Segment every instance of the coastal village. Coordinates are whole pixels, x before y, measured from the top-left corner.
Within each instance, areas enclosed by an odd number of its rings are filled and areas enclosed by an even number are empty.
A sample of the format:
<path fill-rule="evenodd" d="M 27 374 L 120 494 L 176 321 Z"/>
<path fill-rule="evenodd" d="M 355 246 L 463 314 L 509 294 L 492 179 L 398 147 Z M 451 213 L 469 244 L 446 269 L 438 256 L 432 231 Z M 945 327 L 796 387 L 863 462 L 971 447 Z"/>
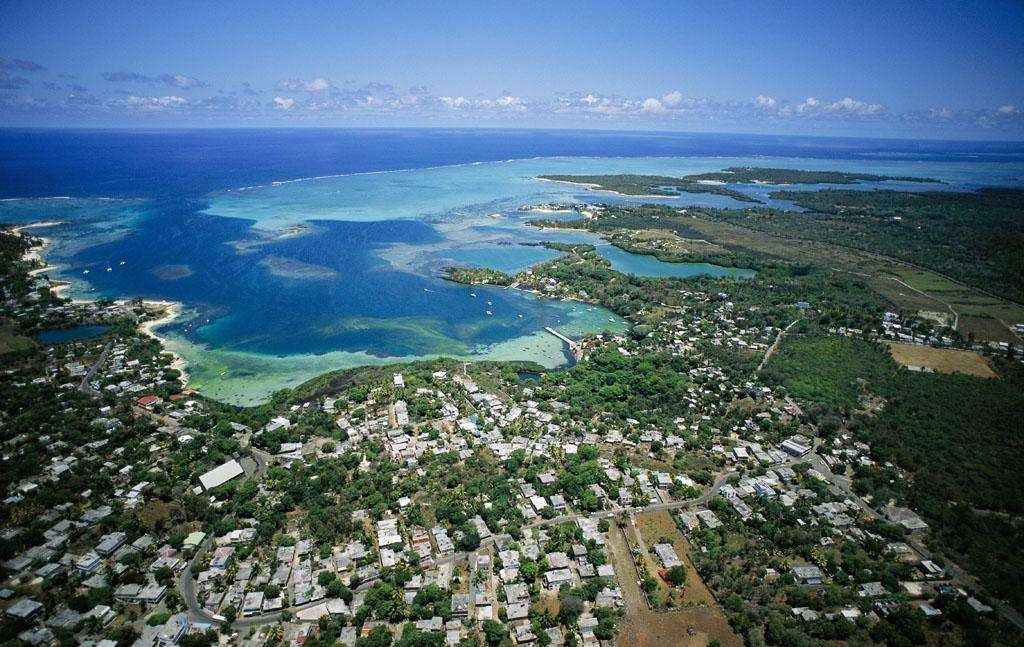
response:
<path fill-rule="evenodd" d="M 149 332 L 168 317 L 167 305 L 142 302 L 73 302 L 60 298 L 38 259 L 15 260 L 1 297 L 12 340 L 34 330 L 94 330 L 16 346 L 0 368 L 4 476 L 0 600 L 4 645 L 181 646 L 210 645 L 598 646 L 882 643 L 898 645 L 901 630 L 929 634 L 979 623 L 1002 627 L 1020 621 L 1012 608 L 986 594 L 976 579 L 929 547 L 929 523 L 897 497 L 877 498 L 857 487 L 861 474 L 883 473 L 894 481 L 909 478 L 900 468 L 874 460 L 871 447 L 849 428 L 832 429 L 762 373 L 794 324 L 814 318 L 817 305 L 811 298 L 776 305 L 772 317 L 736 300 L 725 279 L 708 289 L 673 287 L 672 303 L 651 304 L 659 315 L 635 319 L 633 331 L 573 340 L 574 370 L 542 374 L 533 367 L 440 360 L 329 376 L 247 411 L 205 399 L 188 389 L 178 363 Z M 868 329 L 838 324 L 825 327 L 825 335 L 1023 358 L 1013 346 L 966 341 L 921 318 L 886 311 Z M 593 298 L 559 277 L 555 260 L 518 277 L 517 283 L 555 298 Z M 666 393 L 663 403 L 629 410 L 633 386 L 627 373 L 648 376 Z"/>

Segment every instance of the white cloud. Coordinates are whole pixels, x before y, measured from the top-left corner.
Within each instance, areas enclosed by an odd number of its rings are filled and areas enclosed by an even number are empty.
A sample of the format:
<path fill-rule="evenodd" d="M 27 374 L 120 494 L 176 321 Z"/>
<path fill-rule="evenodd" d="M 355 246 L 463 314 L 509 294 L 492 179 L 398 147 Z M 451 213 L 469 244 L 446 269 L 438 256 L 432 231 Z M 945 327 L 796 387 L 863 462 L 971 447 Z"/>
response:
<path fill-rule="evenodd" d="M 160 78 L 164 83 L 171 86 L 185 89 L 189 89 L 204 86 L 205 84 L 195 78 L 180 74 L 163 74 Z"/>
<path fill-rule="evenodd" d="M 656 113 L 664 112 L 665 108 L 660 100 L 653 98 L 646 98 L 641 105 L 641 112 Z"/>
<path fill-rule="evenodd" d="M 662 98 L 662 102 L 665 106 L 672 107 L 678 106 L 684 99 L 682 93 L 677 90 L 665 94 Z"/>
<path fill-rule="evenodd" d="M 1012 115 L 1016 114 L 1020 111 L 1016 106 L 1012 105 L 1005 105 L 998 108 L 997 113 L 1001 115 Z"/>
<path fill-rule="evenodd" d="M 875 116 L 885 113 L 886 109 L 882 104 L 866 102 L 847 97 L 831 103 L 825 102 L 811 96 L 796 106 L 797 113 L 813 116 L 831 116 L 842 117 Z"/>
<path fill-rule="evenodd" d="M 797 112 L 803 113 L 815 110 L 822 104 L 818 99 L 812 97 L 808 97 L 803 103 L 798 104 L 797 108 Z"/>
<path fill-rule="evenodd" d="M 880 114 L 886 110 L 881 104 L 864 102 L 847 97 L 832 104 L 827 108 L 831 111 L 859 115 L 875 115 Z"/>
<path fill-rule="evenodd" d="M 277 82 L 275 87 L 279 90 L 285 91 L 296 92 L 302 91 L 312 93 L 319 93 L 329 91 L 332 87 L 331 82 L 321 76 L 310 80 L 294 79 L 282 79 Z"/>
<path fill-rule="evenodd" d="M 309 92 L 322 92 L 327 90 L 331 87 L 329 82 L 325 79 L 321 77 L 318 77 L 306 83 L 304 89 Z"/>
<path fill-rule="evenodd" d="M 126 108 L 137 111 L 160 111 L 169 109 L 185 107 L 188 103 L 187 100 L 179 96 L 171 95 L 156 97 L 130 95 L 126 97 L 114 99 L 109 102 L 110 106 Z"/>
<path fill-rule="evenodd" d="M 440 97 L 440 101 L 448 107 L 459 108 L 469 105 L 470 102 L 463 96 L 454 97 L 446 96 Z"/>
<path fill-rule="evenodd" d="M 758 95 L 754 100 L 754 104 L 761 108 L 768 109 L 775 108 L 778 102 L 773 97 L 764 95 Z"/>
<path fill-rule="evenodd" d="M 286 111 L 291 110 L 295 105 L 295 100 L 291 98 L 283 98 L 277 95 L 274 99 L 274 103 L 277 108 L 281 110 Z"/>
<path fill-rule="evenodd" d="M 484 108 L 504 108 L 519 111 L 525 111 L 526 107 L 523 100 L 519 97 L 508 95 L 504 95 L 493 99 L 482 99 L 475 102 L 475 105 Z"/>

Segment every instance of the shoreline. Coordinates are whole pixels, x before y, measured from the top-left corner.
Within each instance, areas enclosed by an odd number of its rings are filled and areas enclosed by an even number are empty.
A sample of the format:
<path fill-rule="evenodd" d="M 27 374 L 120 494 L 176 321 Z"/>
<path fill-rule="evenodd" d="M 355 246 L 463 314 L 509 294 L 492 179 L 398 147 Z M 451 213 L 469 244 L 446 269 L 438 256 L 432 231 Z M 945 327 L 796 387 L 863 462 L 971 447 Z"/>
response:
<path fill-rule="evenodd" d="M 555 180 L 534 175 L 533 180 L 586 187 L 589 191 L 597 193 L 604 193 L 629 198 L 671 199 L 678 199 L 682 195 L 633 194 L 628 194 L 609 189 L 601 188 L 601 185 L 592 183 L 577 182 L 566 180 Z"/>
<path fill-rule="evenodd" d="M 183 387 L 187 387 L 189 377 L 187 371 L 188 363 L 181 355 L 170 349 L 167 337 L 157 334 L 156 329 L 172 322 L 182 314 L 183 305 L 178 301 L 147 300 L 143 299 L 142 303 L 144 308 L 149 309 L 161 310 L 164 312 L 159 316 L 139 324 L 137 329 L 141 332 L 154 338 L 161 344 L 162 352 L 170 354 L 173 359 L 169 367 L 178 370 L 181 374 L 180 380 Z"/>
<path fill-rule="evenodd" d="M 140 300 L 149 315 L 151 310 L 162 311 L 162 315 L 136 325 L 136 330 L 157 340 L 161 346 L 161 352 L 169 354 L 173 357 L 170 367 L 179 371 L 183 389 L 188 385 L 187 361 L 169 347 L 167 338 L 158 334 L 155 329 L 168 324 L 181 315 L 183 306 L 180 302 L 145 299 Z M 33 246 L 21 256 L 23 261 L 44 263 L 45 266 L 28 271 L 28 276 L 34 276 L 60 268 L 46 262 L 44 256 L 45 251 L 52 241 L 46 237 L 32 236 L 41 242 Z M 56 298 L 64 299 L 63 293 L 68 291 L 74 286 L 70 280 L 48 278 L 49 288 Z M 8 228 L 9 232 L 19 235 L 26 229 L 57 226 L 65 223 L 61 221 L 41 221 Z M 97 299 L 81 299 L 69 298 L 70 303 L 81 305 L 95 303 Z M 135 299 L 118 299 L 113 302 L 123 305 L 129 304 Z"/>
<path fill-rule="evenodd" d="M 59 266 L 47 264 L 43 257 L 43 253 L 52 242 L 49 238 L 29 234 L 31 237 L 39 240 L 41 244 L 32 246 L 22 255 L 21 260 L 27 262 L 38 262 L 43 264 L 43 267 L 36 268 L 27 272 L 28 276 L 35 276 L 53 270 L 59 269 Z M 15 226 L 8 229 L 11 233 L 21 235 L 23 231 L 27 229 L 51 227 L 65 224 L 64 221 L 40 221 Z"/>

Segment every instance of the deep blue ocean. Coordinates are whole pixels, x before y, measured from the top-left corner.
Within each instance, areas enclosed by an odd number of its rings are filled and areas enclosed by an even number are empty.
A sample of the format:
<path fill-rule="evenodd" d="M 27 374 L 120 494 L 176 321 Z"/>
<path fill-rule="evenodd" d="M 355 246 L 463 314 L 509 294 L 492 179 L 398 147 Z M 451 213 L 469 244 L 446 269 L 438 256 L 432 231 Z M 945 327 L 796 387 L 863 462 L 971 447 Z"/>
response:
<path fill-rule="evenodd" d="M 925 175 L 943 180 L 942 190 L 1024 185 L 1024 148 L 1021 144 L 901 141 L 733 135 L 560 131 L 311 129 L 305 130 L 85 131 L 0 130 L 0 222 L 60 222 L 31 232 L 51 239 L 44 258 L 56 267 L 51 276 L 72 282 L 72 297 L 141 297 L 182 302 L 186 314 L 161 330 L 170 347 L 187 359 L 191 386 L 226 401 L 249 404 L 328 369 L 443 355 L 472 358 L 529 359 L 553 368 L 566 360 L 563 347 L 542 329 L 550 325 L 571 334 L 624 329 L 624 322 L 601 309 L 541 299 L 512 290 L 466 288 L 442 280 L 441 269 L 453 265 L 475 265 L 515 271 L 554 256 L 554 252 L 517 243 L 552 239 L 602 242 L 587 234 L 541 232 L 527 226 L 519 206 L 550 202 L 631 200 L 533 179 L 542 173 L 693 173 L 742 164 L 863 171 L 891 175 Z M 704 273 L 745 276 L 740 269 L 671 265 L 604 246 L 601 250 L 619 271 L 658 276 Z M 665 201 L 677 205 L 744 206 L 721 196 L 693 194 Z M 764 198 L 773 187 L 734 187 Z"/>

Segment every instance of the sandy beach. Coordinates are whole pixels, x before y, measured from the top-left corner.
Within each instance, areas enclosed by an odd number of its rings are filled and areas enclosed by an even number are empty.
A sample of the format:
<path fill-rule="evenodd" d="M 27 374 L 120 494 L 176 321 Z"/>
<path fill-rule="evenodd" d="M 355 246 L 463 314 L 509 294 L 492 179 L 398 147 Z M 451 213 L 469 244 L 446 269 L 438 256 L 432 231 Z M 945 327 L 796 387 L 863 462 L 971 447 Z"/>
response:
<path fill-rule="evenodd" d="M 187 363 L 180 355 L 169 349 L 167 339 L 157 333 L 156 329 L 171 322 L 182 313 L 182 304 L 178 302 L 151 300 L 143 300 L 143 305 L 147 312 L 161 312 L 160 316 L 144 322 L 139 325 L 139 331 L 157 339 L 163 347 L 163 351 L 172 355 L 173 359 L 170 367 L 180 371 L 182 384 L 187 387 L 188 377 L 186 370 Z"/>
<path fill-rule="evenodd" d="M 167 340 L 155 332 L 156 328 L 168 324 L 181 314 L 182 304 L 178 302 L 151 300 L 143 300 L 142 304 L 148 313 L 159 312 L 160 316 L 142 323 L 138 326 L 138 330 L 158 340 L 163 347 L 163 351 L 174 356 L 170 367 L 180 371 L 183 385 L 187 385 L 188 376 L 185 370 L 187 364 L 181 356 L 168 348 Z M 34 246 L 23 255 L 22 261 L 37 261 L 45 265 L 28 272 L 32 276 L 58 269 L 58 266 L 46 263 L 43 254 L 52 241 L 44 237 L 33 236 L 41 241 L 41 244 Z M 61 221 L 44 221 L 20 225 L 8 229 L 12 233 L 19 234 L 27 229 L 49 227 L 65 224 Z M 70 281 L 50 279 L 50 290 L 60 299 L 72 286 Z M 72 299 L 72 303 L 81 304 L 93 303 L 92 299 Z M 130 303 L 129 298 L 116 301 L 121 304 Z"/>
<path fill-rule="evenodd" d="M 43 267 L 37 268 L 28 272 L 28 276 L 33 276 L 53 270 L 57 269 L 57 266 L 46 264 L 42 255 L 44 251 L 51 243 L 50 239 L 40 236 L 32 236 L 40 240 L 40 244 L 32 247 L 22 256 L 22 260 L 28 262 L 37 262 L 44 263 Z M 9 228 L 10 233 L 19 234 L 27 229 L 50 227 L 65 224 L 61 221 L 40 221 L 42 222 L 29 223 Z"/>

